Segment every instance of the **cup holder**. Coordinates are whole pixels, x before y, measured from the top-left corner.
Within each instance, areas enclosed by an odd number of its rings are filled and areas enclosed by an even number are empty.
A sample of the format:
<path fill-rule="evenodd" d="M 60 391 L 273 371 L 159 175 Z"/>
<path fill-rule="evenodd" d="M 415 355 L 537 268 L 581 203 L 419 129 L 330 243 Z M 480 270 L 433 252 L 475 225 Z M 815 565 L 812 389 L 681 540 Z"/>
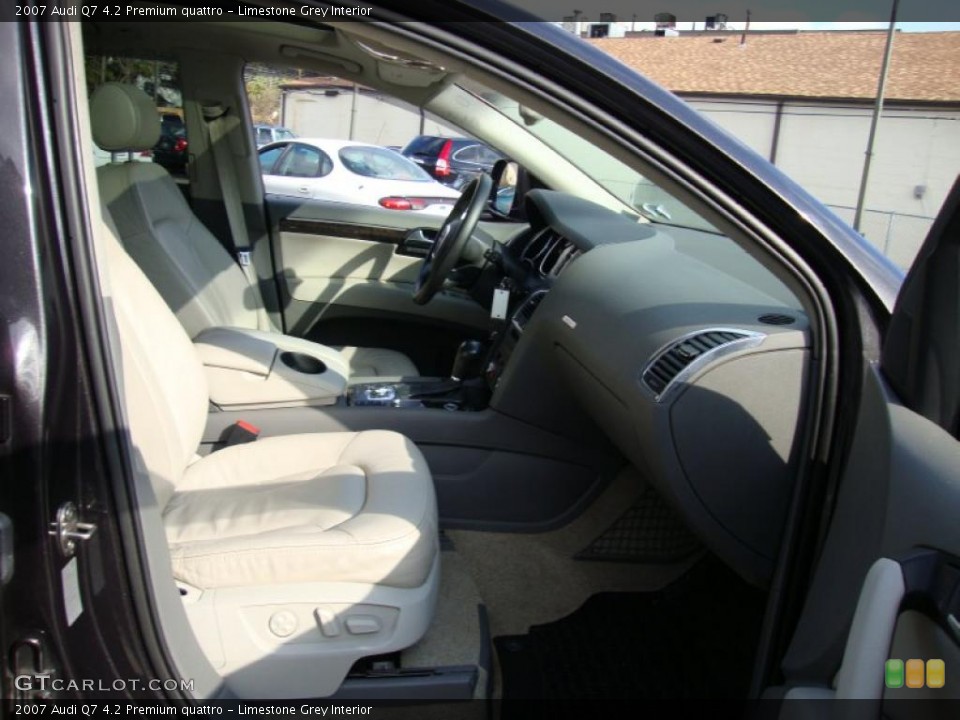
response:
<path fill-rule="evenodd" d="M 310 355 L 300 353 L 285 351 L 280 354 L 280 359 L 283 364 L 303 374 L 321 374 L 327 370 L 327 366 L 320 360 Z"/>

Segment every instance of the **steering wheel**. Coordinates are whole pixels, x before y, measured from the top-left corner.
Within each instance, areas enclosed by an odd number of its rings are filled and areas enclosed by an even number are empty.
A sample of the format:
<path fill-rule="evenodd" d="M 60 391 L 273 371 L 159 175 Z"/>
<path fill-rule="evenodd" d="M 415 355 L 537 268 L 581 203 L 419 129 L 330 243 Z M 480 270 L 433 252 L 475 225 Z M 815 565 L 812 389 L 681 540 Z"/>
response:
<path fill-rule="evenodd" d="M 450 213 L 439 230 L 436 239 L 422 262 L 413 295 L 414 302 L 421 305 L 427 304 L 442 287 L 446 278 L 454 268 L 467 242 L 478 222 L 492 190 L 493 182 L 489 174 L 481 173 L 466 185 Z"/>

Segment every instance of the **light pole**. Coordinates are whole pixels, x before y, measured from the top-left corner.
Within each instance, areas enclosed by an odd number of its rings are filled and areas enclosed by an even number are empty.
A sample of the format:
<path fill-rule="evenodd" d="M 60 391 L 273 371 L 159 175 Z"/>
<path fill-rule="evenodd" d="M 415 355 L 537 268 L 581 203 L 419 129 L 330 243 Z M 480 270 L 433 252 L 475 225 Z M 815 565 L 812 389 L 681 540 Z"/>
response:
<path fill-rule="evenodd" d="M 883 109 L 885 90 L 892 50 L 896 21 L 899 0 L 893 0 L 891 15 L 875 105 L 869 133 L 853 226 L 855 230 L 860 231 L 871 165 L 879 122 Z"/>

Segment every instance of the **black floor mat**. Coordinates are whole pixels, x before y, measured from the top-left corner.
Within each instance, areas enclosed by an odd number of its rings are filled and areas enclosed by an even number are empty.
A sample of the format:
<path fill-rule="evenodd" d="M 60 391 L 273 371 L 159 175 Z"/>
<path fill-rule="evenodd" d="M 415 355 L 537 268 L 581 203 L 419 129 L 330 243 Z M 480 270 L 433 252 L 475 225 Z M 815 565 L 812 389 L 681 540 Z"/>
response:
<path fill-rule="evenodd" d="M 764 593 L 752 588 L 711 556 L 696 564 L 686 575 L 660 591 L 649 593 L 603 593 L 592 596 L 581 608 L 557 622 L 531 627 L 527 634 L 494 638 L 502 673 L 504 699 L 534 698 L 555 699 L 590 698 L 745 698 L 765 603 Z"/>

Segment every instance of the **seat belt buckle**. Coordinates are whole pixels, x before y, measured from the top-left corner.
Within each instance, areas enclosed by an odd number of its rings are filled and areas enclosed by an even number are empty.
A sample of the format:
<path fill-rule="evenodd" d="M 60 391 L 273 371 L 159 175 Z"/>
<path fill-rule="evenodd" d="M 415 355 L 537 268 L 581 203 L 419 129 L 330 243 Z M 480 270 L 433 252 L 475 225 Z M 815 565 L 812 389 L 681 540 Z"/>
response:
<path fill-rule="evenodd" d="M 244 267 L 250 267 L 252 263 L 251 256 L 251 252 L 249 248 L 237 248 L 236 253 L 237 262 Z"/>
<path fill-rule="evenodd" d="M 253 442 L 259 437 L 261 430 L 257 427 L 246 421 L 240 420 L 226 429 L 220 438 L 224 448 Z"/>

